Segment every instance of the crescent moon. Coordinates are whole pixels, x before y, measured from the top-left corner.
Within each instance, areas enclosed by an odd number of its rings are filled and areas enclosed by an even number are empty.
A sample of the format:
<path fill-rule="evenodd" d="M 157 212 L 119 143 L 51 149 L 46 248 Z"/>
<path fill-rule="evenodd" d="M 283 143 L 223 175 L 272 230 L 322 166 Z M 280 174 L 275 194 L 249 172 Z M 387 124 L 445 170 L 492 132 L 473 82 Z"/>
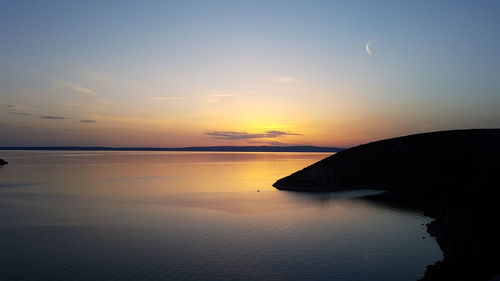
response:
<path fill-rule="evenodd" d="M 365 45 L 365 51 L 371 56 L 373 55 L 372 50 L 370 48 L 372 43 L 376 42 L 379 39 L 377 38 L 373 38 L 369 40 Z"/>
<path fill-rule="evenodd" d="M 372 55 L 372 53 L 370 49 L 370 44 L 373 42 L 369 41 L 365 46 L 365 50 L 371 57 Z"/>

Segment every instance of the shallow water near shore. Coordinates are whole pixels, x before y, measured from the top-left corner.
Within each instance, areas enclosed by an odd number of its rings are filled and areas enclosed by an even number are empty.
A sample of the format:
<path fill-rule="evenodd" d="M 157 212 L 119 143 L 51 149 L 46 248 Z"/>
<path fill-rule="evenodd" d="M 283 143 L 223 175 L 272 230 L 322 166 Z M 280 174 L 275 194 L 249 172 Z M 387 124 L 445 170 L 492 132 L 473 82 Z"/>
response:
<path fill-rule="evenodd" d="M 136 152 L 18 151 L 0 151 L 0 155 L 10 163 L 0 169 L 0 280 L 328 280 L 345 281 L 356 280 L 413 281 L 422 277 L 426 267 L 442 257 L 437 243 L 426 233 L 424 225 L 431 219 L 409 210 L 393 209 L 358 198 L 378 191 L 346 192 L 313 194 L 279 191 L 270 186 L 278 179 L 328 156 L 320 153 Z"/>

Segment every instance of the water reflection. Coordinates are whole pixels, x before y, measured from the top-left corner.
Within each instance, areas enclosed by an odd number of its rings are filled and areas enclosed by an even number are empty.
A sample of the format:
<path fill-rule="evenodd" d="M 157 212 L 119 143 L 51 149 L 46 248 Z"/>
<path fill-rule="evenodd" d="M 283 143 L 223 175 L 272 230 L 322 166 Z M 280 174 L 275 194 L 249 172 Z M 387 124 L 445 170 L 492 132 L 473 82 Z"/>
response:
<path fill-rule="evenodd" d="M 363 196 L 379 194 L 384 191 L 370 190 L 346 191 L 338 192 L 309 194 L 311 193 L 281 192 L 273 192 L 265 191 L 259 192 L 221 192 L 199 193 L 184 193 L 169 195 L 158 200 L 146 201 L 145 202 L 175 206 L 212 209 L 229 212 L 244 213 L 256 213 L 278 211 L 293 209 L 312 207 L 324 206 L 341 203 L 343 199 L 349 198 L 352 199 Z"/>
<path fill-rule="evenodd" d="M 441 255 L 436 243 L 429 238 L 422 226 L 430 220 L 410 211 L 391 209 L 356 198 L 361 195 L 373 194 L 380 191 L 367 191 L 309 194 L 277 191 L 270 185 L 277 179 L 327 156 L 327 154 L 275 153 L 238 153 L 122 152 L 9 152 L 9 165 L 0 170 L 0 280 L 322 280 L 358 280 L 411 281 L 422 276 L 426 265 L 434 263 Z"/>

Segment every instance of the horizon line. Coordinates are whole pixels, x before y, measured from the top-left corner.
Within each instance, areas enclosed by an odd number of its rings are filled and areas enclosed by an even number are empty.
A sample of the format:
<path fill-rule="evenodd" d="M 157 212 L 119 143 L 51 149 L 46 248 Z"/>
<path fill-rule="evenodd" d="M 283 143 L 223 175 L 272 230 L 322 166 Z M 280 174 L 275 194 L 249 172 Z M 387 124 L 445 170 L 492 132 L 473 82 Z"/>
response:
<path fill-rule="evenodd" d="M 291 146 L 275 146 L 263 145 L 261 146 L 199 146 L 177 147 L 120 147 L 98 146 L 4 146 L 0 147 L 0 150 L 58 150 L 89 151 L 93 150 L 104 151 L 214 151 L 245 152 L 337 152 L 346 148 L 338 147 L 328 147 L 307 145 Z"/>

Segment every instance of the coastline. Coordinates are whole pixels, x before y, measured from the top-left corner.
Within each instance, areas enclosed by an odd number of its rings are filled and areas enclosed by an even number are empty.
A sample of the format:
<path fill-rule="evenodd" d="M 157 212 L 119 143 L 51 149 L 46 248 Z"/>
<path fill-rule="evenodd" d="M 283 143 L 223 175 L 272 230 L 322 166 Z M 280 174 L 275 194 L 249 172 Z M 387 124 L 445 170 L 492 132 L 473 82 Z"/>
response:
<path fill-rule="evenodd" d="M 321 192 L 343 190 L 354 190 L 368 188 L 386 190 L 383 194 L 365 197 L 365 199 L 395 207 L 401 207 L 414 209 L 435 220 L 427 225 L 427 232 L 435 238 L 443 253 L 443 259 L 427 267 L 425 275 L 420 281 L 440 281 L 444 280 L 461 281 L 489 281 L 500 273 L 500 260 L 494 258 L 500 253 L 500 203 L 500 182 L 497 169 L 500 165 L 500 129 L 474 129 L 433 132 L 382 140 L 347 149 L 320 161 L 275 182 L 274 187 L 280 190 L 288 190 L 310 192 Z"/>
<path fill-rule="evenodd" d="M 492 199 L 481 207 L 470 205 L 469 200 L 458 201 L 436 201 L 424 196 L 413 194 L 407 194 L 395 191 L 389 191 L 381 194 L 366 196 L 362 199 L 393 207 L 415 210 L 434 220 L 426 225 L 427 231 L 435 239 L 443 253 L 443 259 L 427 266 L 425 276 L 418 281 L 467 280 L 493 280 L 498 274 L 498 262 L 492 258 L 500 249 L 500 245 L 498 241 L 500 225 L 494 219 L 490 219 L 492 212 L 496 214 L 500 211 L 500 207 Z M 477 200 L 477 196 L 472 196 L 470 200 Z"/>

